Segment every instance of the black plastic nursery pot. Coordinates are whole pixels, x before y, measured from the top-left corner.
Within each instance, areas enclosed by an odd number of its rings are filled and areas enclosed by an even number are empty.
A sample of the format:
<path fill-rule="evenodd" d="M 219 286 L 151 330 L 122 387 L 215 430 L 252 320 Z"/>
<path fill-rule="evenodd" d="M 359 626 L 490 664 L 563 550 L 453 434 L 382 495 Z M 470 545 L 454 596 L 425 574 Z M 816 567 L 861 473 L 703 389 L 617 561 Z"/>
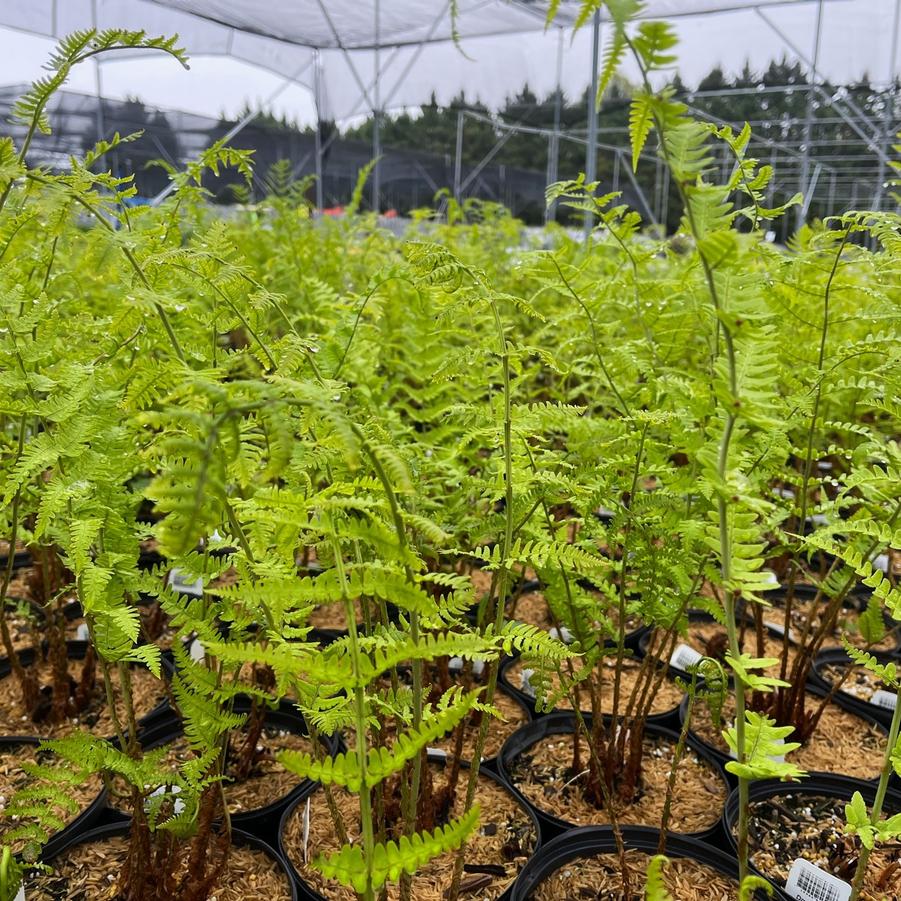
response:
<path fill-rule="evenodd" d="M 67 836 L 65 842 L 61 841 L 52 846 L 46 845 L 41 858 L 42 863 L 52 867 L 54 860 L 84 844 L 103 841 L 111 838 L 128 835 L 129 824 L 120 821 L 89 828 L 85 827 Z M 264 853 L 276 863 L 278 868 L 284 875 L 291 901 L 298 901 L 299 895 L 288 865 L 277 850 L 259 837 L 234 827 L 231 833 L 233 846 L 247 847 Z M 28 885 L 26 880 L 26 896 L 31 898 L 27 891 Z"/>
<path fill-rule="evenodd" d="M 712 744 L 689 728 L 689 736 L 709 754 L 724 766 L 733 759 L 727 752 Z M 887 735 L 887 728 L 883 722 L 864 712 L 847 710 L 852 713 L 881 733 Z M 810 679 L 806 686 L 806 692 L 819 698 L 824 698 L 829 692 L 821 685 Z M 683 723 L 686 714 L 688 697 L 686 697 L 680 706 L 680 719 Z M 728 773 L 728 779 L 732 785 L 736 784 L 736 778 Z M 836 758 L 836 766 L 841 768 L 843 761 Z M 831 775 L 831 773 L 819 771 L 816 775 Z M 860 780 L 865 784 L 870 783 L 872 779 Z M 724 720 L 721 728 L 726 728 L 727 724 Z M 791 736 L 786 740 L 791 742 Z"/>
<path fill-rule="evenodd" d="M 547 843 L 526 865 L 514 886 L 510 901 L 529 901 L 539 886 L 568 864 L 581 858 L 588 858 L 600 854 L 617 853 L 617 846 L 613 831 L 609 827 L 587 826 L 571 830 Z M 735 855 L 694 838 L 672 834 L 667 837 L 665 853 L 669 859 L 687 858 L 711 868 L 722 875 L 738 881 L 738 867 Z M 653 856 L 657 850 L 659 839 L 659 830 L 647 827 L 626 826 L 621 831 L 626 851 L 638 851 Z M 757 901 L 763 901 L 768 896 L 762 889 L 752 897 Z M 777 888 L 772 898 L 782 901 L 788 897 Z"/>
<path fill-rule="evenodd" d="M 56 849 L 62 847 L 70 841 L 72 837 L 96 825 L 102 816 L 107 802 L 107 790 L 102 784 L 96 797 L 58 832 L 50 836 L 44 847 L 44 853 L 55 853 Z M 36 748 L 40 745 L 41 739 L 35 736 L 22 736 L 18 737 L 0 737 L 0 752 L 10 751 L 14 752 L 26 745 Z"/>
<path fill-rule="evenodd" d="M 575 715 L 567 711 L 550 713 L 522 727 L 508 739 L 496 761 L 497 772 L 506 786 L 533 809 L 545 831 L 544 836 L 548 839 L 581 826 L 549 812 L 527 798 L 517 786 L 512 775 L 517 758 L 527 753 L 537 743 L 550 737 L 564 735 L 571 736 L 577 728 Z M 721 783 L 724 804 L 731 788 L 721 762 L 700 743 L 688 736 L 685 754 L 692 753 L 709 766 L 714 777 Z M 645 731 L 646 738 L 663 738 L 675 745 L 680 735 L 676 731 L 648 722 Z M 704 840 L 716 834 L 720 827 L 720 817 L 708 826 L 695 832 L 677 833 L 671 828 L 671 832 Z M 592 716 L 582 713 L 586 726 L 591 728 Z"/>
<path fill-rule="evenodd" d="M 32 562 L 31 554 L 26 548 L 12 551 L 13 563 L 13 569 L 16 570 L 30 565 Z M 0 571 L 5 571 L 9 564 L 10 551 L 8 550 L 0 556 Z"/>
<path fill-rule="evenodd" d="M 314 783 L 292 802 L 282 815 L 278 832 L 278 845 L 279 853 L 296 883 L 299 901 L 329 901 L 328 897 L 323 895 L 307 882 L 297 870 L 285 845 L 285 830 L 295 810 L 320 788 L 319 783 Z M 482 764 L 479 769 L 479 778 L 485 777 L 491 780 L 507 792 L 526 816 L 534 831 L 535 844 L 530 853 L 530 860 L 541 851 L 543 840 L 542 824 L 532 807 L 496 773 L 492 764 Z M 517 882 L 526 867 L 524 867 L 511 885 L 494 899 L 494 901 L 511 901 Z M 430 763 L 447 764 L 447 756 L 442 752 L 429 751 L 428 758 Z M 469 766 L 465 761 L 462 765 L 461 783 L 457 790 L 465 792 Z M 484 893 L 467 896 L 483 898 Z M 484 822 L 485 810 L 481 818 Z"/>
<path fill-rule="evenodd" d="M 866 673 L 870 680 L 863 682 L 858 682 L 853 671 L 838 690 L 834 692 L 833 699 L 836 704 L 846 710 L 859 716 L 879 722 L 886 726 L 890 725 L 894 708 L 888 702 L 888 698 L 894 698 L 895 692 L 884 692 L 881 682 L 872 674 Z M 843 671 L 850 666 L 860 670 L 844 650 L 834 649 L 821 652 L 814 661 L 811 677 L 812 682 L 825 691 L 832 691 L 835 683 L 828 671 L 829 667 L 838 667 Z M 871 689 L 882 690 L 882 694 L 877 696 L 877 700 L 885 699 L 887 704 L 880 704 L 854 693 L 858 691 L 869 693 Z M 874 654 L 879 663 L 883 664 L 893 662 L 897 665 L 897 661 L 891 654 Z"/>
<path fill-rule="evenodd" d="M 157 705 L 139 718 L 137 722 L 139 729 L 144 730 L 171 710 L 167 699 L 162 699 Z M 78 640 L 67 640 L 67 655 L 70 660 L 82 660 L 86 655 L 90 642 Z M 18 657 L 22 664 L 27 667 L 33 664 L 35 660 L 35 653 L 33 648 L 27 648 L 19 652 Z M 10 678 L 12 671 L 8 657 L 1 657 L 0 662 L 0 680 Z M 164 654 L 161 661 L 161 667 L 164 677 L 168 680 L 172 673 L 171 657 Z M 42 650 L 45 654 L 48 646 L 45 641 Z M 136 668 L 141 664 L 131 664 Z M 31 735 L 25 731 L 24 735 Z M 25 724 L 27 730 L 28 724 Z"/>
<path fill-rule="evenodd" d="M 517 680 L 513 670 L 516 664 L 522 658 L 517 654 L 503 659 L 499 672 L 498 683 L 508 694 L 529 710 L 533 720 L 552 712 L 569 713 L 568 708 L 557 708 L 553 711 L 538 711 L 535 696 L 522 684 L 517 685 Z M 670 709 L 656 713 L 650 713 L 646 722 L 672 729 L 679 729 L 679 704 L 677 703 Z M 667 673 L 667 679 L 681 673 L 670 666 Z M 641 659 L 640 655 L 636 652 L 634 659 Z"/>
<path fill-rule="evenodd" d="M 749 804 L 790 795 L 801 798 L 826 797 L 844 803 L 849 802 L 855 792 L 860 792 L 868 807 L 872 805 L 877 790 L 874 783 L 836 775 L 814 774 L 799 782 L 785 782 L 777 780 L 767 780 L 752 782 L 749 787 Z M 727 801 L 723 820 L 726 833 L 733 849 L 737 850 L 737 838 L 735 833 L 739 810 L 738 790 L 736 789 Z M 754 858 L 755 841 L 752 814 L 751 835 L 751 869 L 770 881 L 781 892 L 785 882 L 775 874 L 768 873 L 755 865 Z M 885 816 L 901 812 L 901 794 L 889 790 L 886 794 L 883 811 Z M 818 850 L 826 850 L 825 838 L 820 837 Z M 885 898 L 898 898 L 899 894 L 888 893 Z M 901 881 L 895 886 L 901 892 Z M 791 827 L 800 830 L 800 825 Z"/>
<path fill-rule="evenodd" d="M 297 784 L 286 794 L 260 807 L 233 814 L 229 818 L 235 827 L 274 844 L 277 840 L 279 824 L 283 813 L 299 797 L 306 794 L 313 784 L 309 779 L 302 780 L 298 777 Z M 155 723 L 141 735 L 141 743 L 144 750 L 158 749 L 183 735 L 183 724 L 174 711 L 169 710 L 166 716 Z M 301 712 L 289 701 L 281 700 L 277 708 L 266 712 L 265 725 L 298 735 L 307 736 L 307 727 Z M 238 697 L 235 702 L 234 713 L 247 714 L 251 708 L 250 698 Z M 323 738 L 322 742 L 331 756 L 337 752 L 337 741 Z M 123 812 L 115 810 L 116 814 L 124 816 Z"/>
<path fill-rule="evenodd" d="M 783 604 L 788 591 L 788 586 L 783 584 L 767 593 L 769 600 L 779 600 L 780 606 L 768 612 L 766 618 L 771 624 L 776 623 L 776 629 L 770 629 L 780 635 L 784 621 L 784 609 Z M 865 587 L 859 586 L 847 594 L 842 605 L 843 610 L 862 613 L 866 608 L 872 592 Z M 886 630 L 886 639 L 892 639 L 891 645 L 880 649 L 885 653 L 892 653 L 901 649 L 901 624 L 894 620 L 883 609 L 882 617 Z M 794 584 L 793 597 L 802 602 L 814 600 L 818 594 L 817 586 L 804 582 Z M 830 645 L 826 650 L 841 649 Z M 829 600 L 824 598 L 822 602 L 824 607 Z"/>

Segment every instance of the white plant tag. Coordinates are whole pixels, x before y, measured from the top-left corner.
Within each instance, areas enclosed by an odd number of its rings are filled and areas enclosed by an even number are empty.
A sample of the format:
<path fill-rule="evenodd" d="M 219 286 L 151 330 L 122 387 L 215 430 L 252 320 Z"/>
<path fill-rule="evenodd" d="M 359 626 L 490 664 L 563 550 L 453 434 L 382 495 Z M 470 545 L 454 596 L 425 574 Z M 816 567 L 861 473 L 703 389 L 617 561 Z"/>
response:
<path fill-rule="evenodd" d="M 86 641 L 90 640 L 90 632 L 87 623 L 80 623 L 76 630 L 76 639 L 80 641 Z"/>
<path fill-rule="evenodd" d="M 891 710 L 895 710 L 896 706 L 897 698 L 896 694 L 883 690 L 877 690 L 870 699 L 870 703 L 883 708 Z"/>
<path fill-rule="evenodd" d="M 825 514 L 820 513 L 818 514 L 814 514 L 808 517 L 808 521 L 815 527 L 823 527 L 829 524 L 829 517 Z"/>
<path fill-rule="evenodd" d="M 574 640 L 574 636 L 570 630 L 565 626 L 561 626 L 559 630 L 557 627 L 552 627 L 549 631 L 550 636 L 561 641 L 566 644 L 571 644 Z"/>
<path fill-rule="evenodd" d="M 432 755 L 439 758 L 446 760 L 448 755 L 446 751 L 443 749 L 432 747 L 427 747 L 426 750 L 428 755 Z"/>
<path fill-rule="evenodd" d="M 533 669 L 525 668 L 521 670 L 520 681 L 520 688 L 526 695 L 534 699 L 536 696 L 536 692 L 535 688 L 530 681 L 535 672 Z"/>
<path fill-rule="evenodd" d="M 878 555 L 873 558 L 873 566 L 885 573 L 889 573 L 889 555 L 884 553 Z"/>
<path fill-rule="evenodd" d="M 793 489 L 781 487 L 773 490 L 774 495 L 781 498 L 786 499 L 794 499 L 796 495 Z"/>
<path fill-rule="evenodd" d="M 455 656 L 449 659 L 448 664 L 448 670 L 452 673 L 461 673 L 464 667 L 464 661 L 462 657 Z M 484 661 L 478 660 L 472 661 L 472 672 L 476 677 L 481 676 L 484 670 Z"/>
<path fill-rule="evenodd" d="M 851 894 L 851 885 L 830 874 L 806 860 L 799 858 L 793 862 L 785 889 L 787 893 L 797 901 L 848 901 Z"/>
<path fill-rule="evenodd" d="M 202 577 L 192 581 L 180 570 L 175 568 L 170 571 L 167 584 L 177 592 L 195 597 L 202 597 L 203 593 L 203 582 Z"/>
<path fill-rule="evenodd" d="M 204 662 L 206 653 L 203 645 L 199 639 L 195 638 L 189 646 L 189 657 L 195 662 L 200 663 Z"/>
<path fill-rule="evenodd" d="M 670 665 L 678 669 L 685 670 L 690 666 L 697 664 L 703 659 L 703 655 L 698 652 L 686 644 L 679 644 L 674 650 L 669 661 Z"/>
<path fill-rule="evenodd" d="M 306 801 L 303 817 L 303 854 L 304 862 L 308 863 L 308 849 L 310 825 L 310 819 L 311 799 L 309 796 Z"/>
<path fill-rule="evenodd" d="M 761 574 L 764 578 L 765 584 L 770 585 L 777 587 L 780 585 L 779 580 L 777 576 L 773 571 L 769 570 L 764 570 Z"/>
<path fill-rule="evenodd" d="M 23 885 L 22 887 L 21 885 L 13 901 L 26 901 L 26 898 Z"/>

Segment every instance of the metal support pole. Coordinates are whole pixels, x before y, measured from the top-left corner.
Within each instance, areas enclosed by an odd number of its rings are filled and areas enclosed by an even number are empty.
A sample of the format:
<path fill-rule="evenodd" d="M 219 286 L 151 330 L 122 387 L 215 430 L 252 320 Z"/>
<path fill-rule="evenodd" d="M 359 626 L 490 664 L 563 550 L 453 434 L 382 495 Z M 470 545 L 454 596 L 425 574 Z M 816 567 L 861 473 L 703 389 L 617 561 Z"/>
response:
<path fill-rule="evenodd" d="M 588 126 L 585 176 L 587 184 L 596 181 L 597 103 L 597 97 L 599 73 L 600 35 L 601 20 L 600 15 L 600 7 L 593 13 L 592 30 L 592 67 L 588 100 Z M 583 231 L 586 241 L 589 236 L 593 226 L 594 218 L 591 212 L 586 211 L 584 215 Z"/>
<path fill-rule="evenodd" d="M 612 188 L 614 192 L 619 191 L 620 169 L 621 163 L 621 155 L 618 150 L 614 155 L 613 180 Z"/>
<path fill-rule="evenodd" d="M 315 154 L 314 169 L 316 178 L 315 193 L 316 208 L 321 211 L 324 207 L 322 126 L 323 122 L 322 71 L 321 53 L 318 48 L 315 52 L 314 67 L 314 98 L 316 113 L 315 136 L 314 140 Z"/>
<path fill-rule="evenodd" d="M 98 54 L 93 57 L 94 81 L 95 85 L 96 107 L 95 119 L 96 137 L 97 142 L 103 140 L 105 129 L 103 110 L 103 94 L 100 55 Z M 92 27 L 96 30 L 98 29 L 97 8 L 97 0 L 92 0 L 91 8 L 92 14 Z"/>
<path fill-rule="evenodd" d="M 548 159 L 547 180 L 549 185 L 559 181 L 559 154 L 560 132 L 562 109 L 562 73 L 564 28 L 558 28 L 558 39 L 556 63 L 556 80 L 554 106 L 554 117 L 553 134 L 549 137 L 548 148 Z M 545 207 L 545 223 L 556 220 L 557 203 L 555 201 Z"/>
<path fill-rule="evenodd" d="M 899 20 L 901 20 L 901 0 L 895 0 L 895 4 L 888 76 L 888 89 L 883 116 L 882 142 L 885 155 L 880 155 L 879 159 L 876 188 L 873 203 L 873 209 L 878 211 L 881 206 L 885 186 L 886 174 L 886 155 L 891 152 L 892 134 L 892 125 L 897 90 L 895 67 L 897 56 L 899 33 Z"/>
<path fill-rule="evenodd" d="M 373 157 L 375 161 L 372 173 L 372 209 L 377 215 L 380 211 L 380 166 L 381 146 L 380 123 L 380 83 L 381 79 L 380 66 L 380 0 L 375 0 L 374 6 L 375 26 L 374 35 L 375 39 L 374 62 L 374 83 L 373 94 L 374 98 L 373 119 Z"/>
<path fill-rule="evenodd" d="M 457 120 L 454 173 L 454 197 L 458 204 L 461 203 L 462 177 L 462 157 L 463 143 L 464 121 L 464 112 L 462 109 L 458 111 Z"/>
<path fill-rule="evenodd" d="M 822 169 L 822 167 L 818 162 L 815 166 L 813 174 L 808 187 L 804 194 L 803 201 L 798 219 L 800 227 L 806 220 L 813 198 Z"/>
<path fill-rule="evenodd" d="M 796 210 L 796 227 L 800 228 L 804 222 L 809 205 L 809 200 L 806 196 L 809 189 L 810 167 L 810 145 L 812 138 L 812 131 L 815 96 L 815 92 L 811 89 L 807 93 L 806 115 L 801 149 L 802 153 L 802 159 L 800 171 L 799 190 L 805 197 L 803 204 Z M 809 69 L 809 85 L 813 85 L 818 77 L 818 65 L 821 40 L 824 0 L 819 0 L 817 10 L 812 63 Z"/>

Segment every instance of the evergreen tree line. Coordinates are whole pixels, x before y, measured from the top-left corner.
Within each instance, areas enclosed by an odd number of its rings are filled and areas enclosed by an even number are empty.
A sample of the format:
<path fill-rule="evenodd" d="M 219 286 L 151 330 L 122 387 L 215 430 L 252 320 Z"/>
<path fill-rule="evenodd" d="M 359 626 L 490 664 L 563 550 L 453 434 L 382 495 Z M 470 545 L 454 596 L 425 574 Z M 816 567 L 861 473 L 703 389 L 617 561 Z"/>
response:
<path fill-rule="evenodd" d="M 465 112 L 462 151 L 463 167 L 477 166 L 506 132 L 498 121 L 544 132 L 511 134 L 491 159 L 491 165 L 540 173 L 542 180 L 548 171 L 549 131 L 559 128 L 557 177 L 569 178 L 585 170 L 588 92 L 573 98 L 553 93 L 541 99 L 526 85 L 495 114 L 480 101 L 461 95 L 443 106 L 433 97 L 419 108 L 380 118 L 381 142 L 385 152 L 430 153 L 444 161 L 443 178 L 452 181 L 459 112 Z M 751 122 L 762 162 L 776 162 L 786 195 L 797 190 L 808 103 L 807 78 L 801 64 L 783 59 L 772 61 L 761 74 L 746 68 L 732 77 L 717 66 L 692 90 L 675 78 L 676 91 L 702 116 L 733 123 Z M 189 139 L 177 133 L 166 115 L 135 99 L 119 103 L 104 101 L 105 130 L 127 132 L 144 129 L 146 138 L 121 150 L 113 164 L 117 174 L 135 173 L 140 193 L 150 196 L 166 184 L 164 171 L 147 167 L 148 160 L 163 157 L 173 164 L 224 135 L 246 110 L 234 118 L 221 116 Z M 814 90 L 810 157 L 825 162 L 839 172 L 838 191 L 831 197 L 828 174 L 821 179 L 809 213 L 820 216 L 855 203 L 869 204 L 876 181 L 876 156 L 861 135 Z M 265 190 L 265 173 L 278 159 L 305 160 L 308 172 L 313 131 L 270 113 L 261 113 L 231 143 L 255 150 L 261 192 Z M 613 184 L 630 191 L 627 156 L 618 161 L 605 144 L 626 147 L 631 85 L 616 80 L 603 99 L 598 118 L 597 176 L 607 190 Z M 868 131 L 897 120 L 901 112 L 897 82 L 890 91 L 877 89 L 865 78 L 844 87 L 825 86 L 824 91 L 839 98 L 843 109 L 853 104 L 871 120 Z M 661 182 L 652 147 L 634 177 L 645 199 L 631 191 L 629 201 L 648 204 L 671 228 L 678 224 L 679 208 L 674 186 Z M 358 157 L 369 158 L 374 123 L 371 117 L 342 131 L 333 122 L 320 122 L 320 137 L 327 148 L 356 146 Z M 402 212 L 428 201 L 429 188 L 410 193 L 408 185 L 389 191 L 382 200 Z M 329 176 L 327 151 L 326 205 L 347 202 L 353 183 L 353 173 Z M 533 201 L 515 211 L 526 219 L 538 221 L 543 217 L 543 201 L 538 190 Z M 231 200 L 227 175 L 212 186 L 221 200 Z M 86 148 L 97 138 L 93 117 L 81 141 Z M 791 149 L 770 151 L 767 141 Z M 712 97 L 716 91 L 736 92 Z M 853 169 L 857 185 L 849 183 Z M 786 199 L 777 194 L 774 203 Z"/>

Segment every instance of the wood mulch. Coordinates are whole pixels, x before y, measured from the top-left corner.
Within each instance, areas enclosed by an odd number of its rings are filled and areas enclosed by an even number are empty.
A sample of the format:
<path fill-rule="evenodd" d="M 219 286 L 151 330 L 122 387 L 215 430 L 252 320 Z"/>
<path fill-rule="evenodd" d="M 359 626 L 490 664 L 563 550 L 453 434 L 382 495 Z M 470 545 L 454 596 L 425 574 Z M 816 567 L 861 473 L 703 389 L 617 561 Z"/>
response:
<path fill-rule="evenodd" d="M 873 695 L 878 691 L 887 690 L 885 685 L 879 678 L 864 667 L 856 665 L 851 665 L 851 672 L 841 685 L 840 691 L 857 699 L 868 703 L 872 702 Z M 840 664 L 830 664 L 819 668 L 819 675 L 831 686 L 843 679 L 849 666 Z"/>
<path fill-rule="evenodd" d="M 606 813 L 586 799 L 584 791 L 589 755 L 588 744 L 583 735 L 579 736 L 581 758 L 586 769 L 578 773 L 572 771 L 573 735 L 565 734 L 545 737 L 516 758 L 509 767 L 513 784 L 537 807 L 567 822 L 579 825 L 605 824 L 609 821 Z M 677 767 L 669 828 L 674 832 L 687 833 L 698 832 L 715 825 L 722 813 L 727 795 L 726 784 L 714 766 L 701 759 L 687 747 Z M 673 760 L 674 743 L 665 737 L 646 736 L 639 789 L 632 803 L 617 805 L 617 816 L 622 825 L 659 826 L 662 817 L 667 783 Z"/>
<path fill-rule="evenodd" d="M 644 901 L 646 874 L 651 855 L 628 849 L 626 856 L 630 877 L 628 894 L 624 894 L 622 871 L 619 856 L 613 853 L 600 854 L 590 857 L 572 859 L 544 879 L 530 896 L 530 901 L 575 901 L 581 899 L 596 901 Z M 676 901 L 735 901 L 738 893 L 737 883 L 710 867 L 688 858 L 671 858 L 663 871 L 664 886 Z"/>
<path fill-rule="evenodd" d="M 752 863 L 765 875 L 782 884 L 786 881 L 793 861 L 800 857 L 841 879 L 850 882 L 855 872 L 860 846 L 858 837 L 844 834 L 845 801 L 813 794 L 794 794 L 787 790 L 785 794 L 750 803 L 749 839 Z M 901 846 L 877 848 L 870 857 L 861 898 L 865 901 L 882 901 L 901 898 Z M 886 815 L 897 812 L 888 809 Z"/>
<path fill-rule="evenodd" d="M 892 651 L 898 644 L 898 628 L 891 629 L 881 641 L 869 646 L 860 634 L 859 621 L 861 610 L 854 601 L 849 599 L 840 611 L 834 629 L 823 639 L 822 649 L 842 648 L 842 637 L 847 638 L 854 646 L 875 651 Z M 806 622 L 810 618 L 811 622 L 807 632 L 810 637 L 814 635 L 820 623 L 820 616 L 816 608 L 825 613 L 826 604 L 821 600 L 815 609 L 813 600 L 795 598 L 792 605 L 792 635 L 800 639 L 804 631 Z M 780 626 L 784 625 L 784 603 L 776 599 L 772 610 L 765 611 L 765 619 L 778 622 Z"/>
<path fill-rule="evenodd" d="M 3 814 L 6 805 L 16 792 L 33 786 L 33 779 L 23 768 L 23 764 L 37 764 L 53 766 L 56 759 L 50 751 L 39 751 L 37 745 L 22 744 L 9 747 L 0 747 L 0 843 L 5 833 L 19 824 Z M 64 793 L 78 804 L 77 811 L 71 813 L 63 808 L 52 804 L 51 811 L 68 823 L 75 819 L 96 800 L 103 786 L 99 775 L 91 775 L 83 783 L 76 785 L 65 784 Z M 13 845 L 13 850 L 17 852 L 24 843 L 20 841 Z"/>
<path fill-rule="evenodd" d="M 886 738 L 885 733 L 861 718 L 843 710 L 833 703 L 828 703 L 815 732 L 805 745 L 787 755 L 786 759 L 809 772 L 831 772 L 862 779 L 877 778 L 881 769 Z M 729 751 L 720 730 L 715 730 L 706 707 L 697 707 L 692 729 L 701 738 L 724 753 Z M 723 728 L 732 723 L 734 716 L 734 701 L 729 697 L 722 712 Z M 808 693 L 806 703 L 807 711 L 816 710 L 822 702 L 821 698 Z"/>
<path fill-rule="evenodd" d="M 658 690 L 654 692 L 651 702 L 650 714 L 660 714 L 670 712 L 679 706 L 684 695 L 673 679 L 665 676 Z M 620 674 L 619 713 L 624 713 L 632 692 L 639 677 L 640 661 L 633 658 L 624 658 Z M 603 713 L 613 713 L 613 690 L 616 666 L 615 657 L 606 657 L 598 664 L 603 675 L 601 697 L 601 709 Z M 528 693 L 528 686 L 524 687 L 522 661 L 515 661 L 505 671 L 505 677 L 512 686 L 520 688 Z M 590 704 L 587 683 L 581 683 L 580 690 L 582 700 L 581 705 L 584 710 L 590 710 Z M 556 709 L 571 710 L 572 705 L 568 697 L 564 696 L 556 703 Z M 551 674 L 548 678 L 554 694 L 559 688 L 559 680 L 555 674 Z M 574 666 L 578 671 L 578 662 L 574 660 Z M 655 674 L 653 686 L 657 685 Z"/>
<path fill-rule="evenodd" d="M 468 842 L 465 853 L 464 898 L 495 900 L 510 886 L 526 862 L 537 841 L 533 823 L 524 810 L 509 792 L 488 777 L 479 776 L 475 801 L 481 807 L 480 823 Z M 310 796 L 309 830 L 306 859 L 304 853 L 304 803 L 300 803 L 288 820 L 283 837 L 285 852 L 303 879 L 313 888 L 331 901 L 355 901 L 356 896 L 352 891 L 327 881 L 304 860 L 311 860 L 317 853 L 334 851 L 340 848 L 334 825 L 321 788 Z M 434 859 L 418 872 L 412 882 L 412 897 L 418 901 L 444 901 L 444 894 L 451 882 L 455 859 L 453 852 Z M 352 842 L 359 840 L 360 833 L 358 797 L 337 789 L 333 795 Z M 468 773 L 463 769 L 451 815 L 460 816 L 463 811 Z M 399 893 L 397 884 L 391 884 L 388 891 L 388 901 L 397 901 Z M 437 776 L 441 768 L 432 765 Z M 438 777 L 436 788 L 442 783 Z"/>
<path fill-rule="evenodd" d="M 13 675 L 8 675 L 0 680 L 0 734 L 13 735 L 37 735 L 41 737 L 59 737 L 83 727 L 89 728 L 94 734 L 105 738 L 114 735 L 114 724 L 106 705 L 106 698 L 101 679 L 98 673 L 88 706 L 79 716 L 56 725 L 45 722 L 36 723 L 23 711 L 18 683 Z M 136 718 L 140 719 L 160 704 L 166 697 L 166 684 L 143 667 L 133 666 L 130 671 L 134 706 Z M 42 659 L 28 668 L 37 667 L 41 686 L 51 685 L 50 664 Z M 70 676 L 77 684 L 82 670 L 82 660 L 71 659 L 68 666 Z M 117 712 L 121 722 L 125 722 L 125 706 L 117 691 Z"/>
<path fill-rule="evenodd" d="M 256 748 L 256 758 L 252 772 L 246 779 L 235 780 L 233 765 L 227 768 L 224 790 L 230 814 L 233 815 L 260 809 L 285 797 L 303 781 L 299 777 L 282 766 L 274 757 L 277 752 L 291 750 L 309 753 L 312 747 L 309 739 L 275 727 L 265 726 Z M 181 735 L 165 746 L 166 754 L 161 764 L 165 768 L 174 771 L 194 756 L 186 738 Z M 112 784 L 115 800 L 111 802 L 115 807 L 125 791 L 125 785 L 119 779 Z M 243 736 L 239 732 L 238 742 Z"/>
<path fill-rule="evenodd" d="M 54 862 L 52 872 L 34 876 L 25 886 L 27 898 L 32 901 L 119 901 L 122 897 L 119 880 L 127 854 L 127 841 L 125 837 L 116 836 L 102 841 L 79 845 Z M 231 847 L 226 867 L 210 901 L 249 901 L 254 898 L 269 901 L 291 901 L 291 892 L 288 876 L 275 860 L 263 852 L 247 847 Z"/>

